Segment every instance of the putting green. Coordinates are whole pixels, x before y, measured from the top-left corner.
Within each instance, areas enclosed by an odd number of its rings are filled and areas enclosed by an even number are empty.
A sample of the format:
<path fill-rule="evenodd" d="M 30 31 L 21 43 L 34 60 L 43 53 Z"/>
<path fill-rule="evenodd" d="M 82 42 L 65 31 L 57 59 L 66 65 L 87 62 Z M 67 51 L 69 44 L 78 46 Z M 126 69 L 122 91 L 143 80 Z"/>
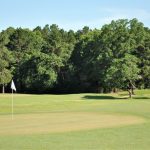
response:
<path fill-rule="evenodd" d="M 92 113 L 88 112 L 66 112 L 62 113 L 50 113 L 30 114 L 23 114 L 15 115 L 13 120 L 12 121 L 11 116 L 7 115 L 8 116 L 4 115 L 0 116 L 0 135 L 10 135 L 31 134 L 39 134 L 57 132 L 64 132 L 82 130 L 86 130 L 98 128 L 109 128 L 121 126 L 128 125 L 143 123 L 144 119 L 139 117 L 133 116 L 124 116 L 113 114 Z"/>

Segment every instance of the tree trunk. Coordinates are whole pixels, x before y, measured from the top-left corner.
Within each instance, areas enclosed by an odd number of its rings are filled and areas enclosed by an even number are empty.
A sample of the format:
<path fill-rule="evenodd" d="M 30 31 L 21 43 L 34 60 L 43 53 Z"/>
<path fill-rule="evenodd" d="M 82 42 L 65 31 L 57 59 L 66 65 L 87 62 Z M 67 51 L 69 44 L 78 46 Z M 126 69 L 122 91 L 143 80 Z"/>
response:
<path fill-rule="evenodd" d="M 132 88 L 131 91 L 132 91 L 132 95 L 135 95 L 134 90 L 134 88 Z"/>
<path fill-rule="evenodd" d="M 3 95 L 5 92 L 5 85 L 3 84 L 2 91 Z"/>
<path fill-rule="evenodd" d="M 128 90 L 129 94 L 129 98 L 132 98 L 132 93 L 130 89 Z"/>
<path fill-rule="evenodd" d="M 115 93 L 117 93 L 118 92 L 117 88 L 113 88 L 112 92 Z"/>
<path fill-rule="evenodd" d="M 129 85 L 130 83 L 131 94 L 134 95 L 135 95 L 134 90 L 136 88 L 134 84 L 130 81 Z"/>

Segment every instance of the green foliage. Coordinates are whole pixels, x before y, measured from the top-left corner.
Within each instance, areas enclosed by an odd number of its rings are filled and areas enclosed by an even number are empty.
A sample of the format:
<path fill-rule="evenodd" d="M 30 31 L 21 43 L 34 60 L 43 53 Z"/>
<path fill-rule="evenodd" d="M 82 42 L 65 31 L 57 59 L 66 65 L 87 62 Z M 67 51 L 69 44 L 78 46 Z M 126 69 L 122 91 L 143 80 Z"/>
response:
<path fill-rule="evenodd" d="M 114 59 L 111 65 L 111 67 L 107 70 L 106 81 L 109 85 L 109 86 L 113 88 L 113 87 L 118 88 L 127 89 L 128 83 L 130 82 L 134 83 L 139 77 L 138 73 L 139 73 L 140 69 L 139 71 L 137 64 L 138 60 L 136 57 L 129 54 L 126 54 L 124 58 L 118 59 Z"/>
<path fill-rule="evenodd" d="M 126 89 L 129 82 L 134 83 L 139 88 L 150 88 L 150 29 L 143 26 L 143 24 L 136 19 L 129 20 L 125 19 L 119 19 L 121 20 L 113 21 L 109 24 L 104 25 L 100 30 L 96 29 L 91 30 L 90 28 L 86 26 L 81 30 L 75 32 L 71 30 L 67 31 L 60 29 L 56 24 L 50 25 L 52 26 L 47 25 L 43 28 L 38 26 L 33 30 L 19 28 L 15 29 L 11 27 L 0 33 L 0 61 L 1 75 L 1 85 L 2 83 L 2 78 L 7 78 L 6 83 L 10 81 L 12 73 L 16 82 L 19 92 L 41 93 L 48 92 L 64 93 L 83 92 L 109 92 L 116 88 Z"/>
<path fill-rule="evenodd" d="M 5 45 L 9 42 L 8 34 L 6 32 L 2 32 L 0 35 L 0 85 L 7 85 L 7 83 L 9 83 L 12 77 L 10 63 L 12 62 L 12 58 L 11 53 L 6 47 Z"/>
<path fill-rule="evenodd" d="M 22 93 L 24 90 L 31 93 L 35 92 L 42 93 L 40 92 L 45 92 L 49 90 L 57 80 L 57 69 L 61 66 L 62 66 L 61 60 L 55 55 L 53 54 L 49 56 L 49 55 L 43 53 L 39 53 L 35 55 L 34 55 L 29 59 L 23 62 L 22 63 L 19 68 L 19 70 L 18 72 L 21 79 L 20 90 Z M 19 80 L 18 81 L 19 83 Z"/>

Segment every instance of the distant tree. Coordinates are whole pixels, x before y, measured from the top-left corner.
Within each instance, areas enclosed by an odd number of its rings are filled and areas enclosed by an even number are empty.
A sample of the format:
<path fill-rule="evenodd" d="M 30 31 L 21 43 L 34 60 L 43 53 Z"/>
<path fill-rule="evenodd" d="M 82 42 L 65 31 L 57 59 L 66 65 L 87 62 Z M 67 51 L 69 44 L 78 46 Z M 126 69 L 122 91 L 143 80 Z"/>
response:
<path fill-rule="evenodd" d="M 128 54 L 124 54 L 126 55 L 122 58 L 118 59 L 114 59 L 112 63 L 110 68 L 107 71 L 106 80 L 107 84 L 111 87 L 119 88 L 120 89 L 127 89 L 129 93 L 129 97 L 131 98 L 133 91 L 135 87 L 134 86 L 135 81 L 139 78 L 139 71 L 137 64 L 138 60 L 135 56 Z"/>
<path fill-rule="evenodd" d="M 79 42 L 76 43 L 75 48 L 72 54 L 71 59 L 72 62 L 75 69 L 75 76 L 77 76 L 78 77 L 76 83 L 78 83 L 78 88 L 82 90 L 84 92 L 88 90 L 92 90 L 93 92 L 98 91 L 98 88 L 102 78 L 101 78 L 100 74 L 102 73 L 102 70 L 100 70 L 100 60 L 98 63 L 98 59 L 101 54 L 101 50 L 98 43 L 99 43 L 98 38 L 100 34 L 100 31 L 98 30 L 91 31 L 93 30 L 86 32 L 86 35 L 85 33 L 80 35 L 81 36 Z"/>
<path fill-rule="evenodd" d="M 10 64 L 12 60 L 11 53 L 5 46 L 9 41 L 8 36 L 8 34 L 7 33 L 3 31 L 0 35 L 0 83 L 2 86 L 3 87 L 2 90 L 3 94 L 5 91 L 5 87 L 10 81 L 12 77 Z"/>
<path fill-rule="evenodd" d="M 140 70 L 140 78 L 137 83 L 138 87 L 141 88 L 150 88 L 150 39 L 149 41 L 150 37 L 150 30 L 146 28 L 145 28 L 143 32 L 143 34 L 141 34 L 142 38 L 144 37 L 143 41 L 139 44 L 138 45 L 134 52 L 134 55 L 139 58 L 138 65 L 138 66 Z"/>
<path fill-rule="evenodd" d="M 130 84 L 133 85 L 133 82 L 137 81 L 139 78 L 139 74 L 140 70 L 137 65 L 139 60 L 134 54 L 135 50 L 138 46 L 143 40 L 143 33 L 143 27 L 141 23 L 140 23 L 135 19 L 134 19 L 130 21 L 122 19 L 121 20 L 113 21 L 109 25 L 105 25 L 102 27 L 101 34 L 101 44 L 103 55 L 103 62 L 107 62 L 105 64 L 105 71 L 104 75 L 107 77 L 105 81 L 105 86 L 109 85 L 108 87 L 113 89 L 114 88 L 124 88 L 128 86 L 122 83 L 129 81 Z M 130 76 L 128 76 L 128 72 L 132 73 L 132 79 L 130 74 Z M 126 72 L 122 72 L 123 67 L 125 67 L 124 70 Z M 120 75 L 121 79 L 121 81 L 119 77 L 119 72 L 120 74 L 122 73 L 122 75 Z M 134 69 L 134 70 L 130 72 L 130 68 Z M 139 29 L 140 34 L 136 33 Z M 113 79 L 111 80 L 106 80 L 111 78 Z M 123 63 L 125 64 L 123 66 L 122 62 Z M 117 77 L 118 75 L 118 79 L 117 81 Z M 110 85 L 109 83 L 111 83 L 111 87 Z M 133 63 L 130 62 L 133 61 Z M 120 86 L 122 85 L 123 87 Z M 133 93 L 133 88 L 132 91 Z"/>
<path fill-rule="evenodd" d="M 12 53 L 13 57 L 15 61 L 13 64 L 14 70 L 13 75 L 14 73 L 14 78 L 15 78 L 18 89 L 18 93 L 19 92 L 24 90 L 22 86 L 23 86 L 23 73 L 20 68 L 22 68 L 22 64 L 26 61 L 27 61 L 34 55 L 40 52 L 42 48 L 44 42 L 42 38 L 37 32 L 33 32 L 27 29 L 23 29 L 19 28 L 20 29 L 16 29 L 15 32 L 13 32 L 9 38 L 10 41 L 8 42 L 7 47 Z"/>
<path fill-rule="evenodd" d="M 3 87 L 2 92 L 5 93 L 5 87 L 7 84 L 8 83 L 9 83 L 12 77 L 12 76 L 9 64 L 9 60 L 6 59 L 9 58 L 10 59 L 9 55 L 11 54 L 4 48 L 0 47 L 0 83 Z"/>
<path fill-rule="evenodd" d="M 50 90 L 57 81 L 57 70 L 62 64 L 61 65 L 61 60 L 53 54 L 52 55 L 48 55 L 40 52 L 35 55 L 31 55 L 33 56 L 29 59 L 21 63 L 21 65 L 19 68 L 19 72 L 21 72 L 22 84 L 22 85 L 23 90 L 20 91 L 25 91 L 31 93 L 42 93 L 48 91 L 50 92 Z"/>
<path fill-rule="evenodd" d="M 42 28 L 39 26 L 32 30 L 19 28 L 15 29 L 10 27 L 0 33 L 0 84 L 6 85 L 10 80 L 13 75 L 20 92 L 31 92 L 37 93 L 51 92 L 49 91 L 62 93 L 75 92 L 105 92 L 116 91 L 115 88 L 124 89 L 128 89 L 130 97 L 134 92 L 134 86 L 141 88 L 149 88 L 150 86 L 150 29 L 143 26 L 143 24 L 136 19 L 129 20 L 125 19 L 118 19 L 120 20 L 113 21 L 109 24 L 105 24 L 100 30 L 94 28 L 93 30 L 86 26 L 76 32 L 72 30 L 66 31 L 60 28 L 56 24 L 46 25 Z"/>

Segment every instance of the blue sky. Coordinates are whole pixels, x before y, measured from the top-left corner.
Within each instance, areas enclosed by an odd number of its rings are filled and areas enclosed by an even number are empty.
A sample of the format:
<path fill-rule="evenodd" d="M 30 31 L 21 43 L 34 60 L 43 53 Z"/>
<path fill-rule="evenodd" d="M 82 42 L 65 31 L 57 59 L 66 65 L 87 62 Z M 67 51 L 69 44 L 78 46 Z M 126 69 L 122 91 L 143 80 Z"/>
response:
<path fill-rule="evenodd" d="M 6 29 L 8 26 L 28 28 L 32 29 L 39 25 L 43 27 L 44 25 L 49 24 L 58 24 L 60 28 L 63 28 L 67 30 L 71 29 L 76 30 L 80 29 L 86 25 L 92 28 L 99 28 L 106 23 L 110 23 L 112 19 L 113 20 L 126 18 L 129 19 L 136 18 L 143 22 L 145 26 L 150 27 L 150 0 L 0 0 L 0 30 Z"/>

